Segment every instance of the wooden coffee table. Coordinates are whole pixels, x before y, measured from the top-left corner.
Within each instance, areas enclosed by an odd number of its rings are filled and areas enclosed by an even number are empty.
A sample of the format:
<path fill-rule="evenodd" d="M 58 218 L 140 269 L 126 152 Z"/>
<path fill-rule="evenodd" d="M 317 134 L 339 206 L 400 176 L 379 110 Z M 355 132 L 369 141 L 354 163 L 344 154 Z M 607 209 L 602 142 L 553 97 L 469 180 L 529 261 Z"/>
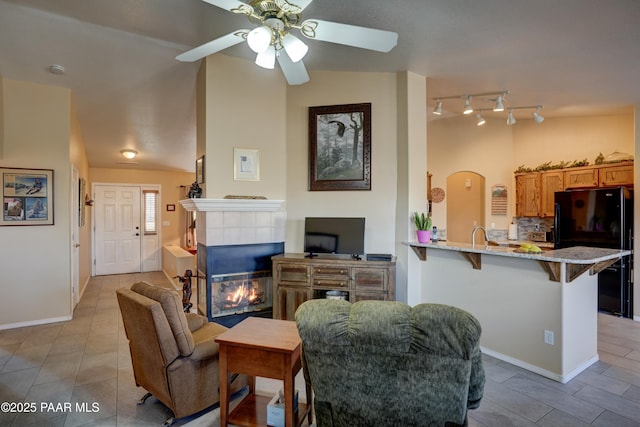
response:
<path fill-rule="evenodd" d="M 301 342 L 295 322 L 255 317 L 249 317 L 216 338 L 219 348 L 220 390 L 220 425 L 224 427 L 229 423 L 241 426 L 266 426 L 266 409 L 271 397 L 255 395 L 255 376 L 284 380 L 285 414 L 285 427 L 300 426 L 308 415 L 308 424 L 312 422 L 311 407 L 311 387 L 306 383 L 306 393 L 308 404 L 299 402 L 297 414 L 294 410 L 295 375 L 301 370 Z M 249 393 L 229 414 L 229 399 L 230 389 L 229 380 L 231 373 L 245 374 L 249 376 Z"/>

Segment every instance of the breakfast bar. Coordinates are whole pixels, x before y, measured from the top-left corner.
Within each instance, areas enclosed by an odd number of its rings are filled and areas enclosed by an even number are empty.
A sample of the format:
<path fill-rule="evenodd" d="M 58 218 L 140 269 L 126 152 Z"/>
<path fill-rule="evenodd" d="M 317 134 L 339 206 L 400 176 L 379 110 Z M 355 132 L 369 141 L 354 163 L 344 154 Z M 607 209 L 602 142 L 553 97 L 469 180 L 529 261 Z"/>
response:
<path fill-rule="evenodd" d="M 421 302 L 448 304 L 465 309 L 478 318 L 482 327 L 481 347 L 484 353 L 560 382 L 565 383 L 598 360 L 597 343 L 597 274 L 623 256 L 629 255 L 632 251 L 587 247 L 576 247 L 530 253 L 512 247 L 448 242 L 429 243 L 405 242 L 422 261 L 420 265 L 421 271 L 420 296 Z"/>

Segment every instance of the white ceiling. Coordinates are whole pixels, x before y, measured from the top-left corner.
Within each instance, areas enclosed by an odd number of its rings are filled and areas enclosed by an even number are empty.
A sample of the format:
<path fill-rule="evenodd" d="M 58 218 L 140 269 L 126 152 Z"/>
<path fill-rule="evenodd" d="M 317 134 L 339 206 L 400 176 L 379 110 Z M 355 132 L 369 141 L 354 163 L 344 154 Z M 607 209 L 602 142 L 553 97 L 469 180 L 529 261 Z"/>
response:
<path fill-rule="evenodd" d="M 507 106 L 542 104 L 544 117 L 614 114 L 640 103 L 640 0 L 539 0 L 535 1 L 479 0 L 314 0 L 305 10 L 302 16 L 398 32 L 398 46 L 387 54 L 305 39 L 311 49 L 304 60 L 313 80 L 313 70 L 375 71 L 392 72 L 407 70 L 429 77 L 428 97 L 508 90 Z M 117 167 L 193 171 L 195 154 L 195 78 L 199 64 L 176 62 L 175 55 L 240 28 L 252 28 L 246 18 L 226 11 L 201 0 L 0 0 L 0 75 L 6 78 L 68 87 L 72 90 L 91 167 Z M 125 165 L 118 152 L 123 148 L 133 148 L 141 153 L 133 165 Z M 250 58 L 250 49 L 243 43 L 223 53 Z M 55 77 L 46 70 L 50 64 L 62 64 L 67 74 Z M 443 105 L 450 114 L 462 106 L 453 102 Z"/>

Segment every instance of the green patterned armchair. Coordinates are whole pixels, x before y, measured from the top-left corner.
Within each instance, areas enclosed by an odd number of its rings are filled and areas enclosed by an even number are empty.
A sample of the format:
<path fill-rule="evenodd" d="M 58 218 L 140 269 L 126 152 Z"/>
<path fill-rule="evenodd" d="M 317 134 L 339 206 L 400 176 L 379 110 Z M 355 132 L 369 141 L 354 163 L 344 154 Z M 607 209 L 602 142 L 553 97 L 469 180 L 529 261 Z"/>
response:
<path fill-rule="evenodd" d="M 388 301 L 363 301 L 352 303 L 340 300 L 317 299 L 305 302 L 296 310 L 295 319 L 302 341 L 302 358 L 305 380 L 311 384 L 314 392 L 314 404 L 318 427 L 331 426 L 451 426 L 467 424 L 467 410 L 477 408 L 482 398 L 485 378 L 479 346 L 481 330 L 479 322 L 467 312 L 454 307 L 436 304 L 421 304 L 412 308 L 404 303 Z"/>

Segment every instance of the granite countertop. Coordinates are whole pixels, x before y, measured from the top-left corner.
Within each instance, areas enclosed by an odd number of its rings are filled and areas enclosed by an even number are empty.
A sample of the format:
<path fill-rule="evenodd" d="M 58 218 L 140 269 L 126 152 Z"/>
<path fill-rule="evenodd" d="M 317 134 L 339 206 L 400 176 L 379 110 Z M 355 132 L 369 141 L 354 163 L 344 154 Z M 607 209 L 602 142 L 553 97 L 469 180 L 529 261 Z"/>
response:
<path fill-rule="evenodd" d="M 433 243 L 403 242 L 409 246 L 422 247 L 428 249 L 453 251 L 510 257 L 552 262 L 562 262 L 574 264 L 592 264 L 614 259 L 631 254 L 631 250 L 623 250 L 603 248 L 579 246 L 553 250 L 548 250 L 538 253 L 528 253 L 518 252 L 516 248 L 506 246 L 493 246 L 476 244 L 475 246 L 467 243 L 444 241 L 439 241 Z"/>

